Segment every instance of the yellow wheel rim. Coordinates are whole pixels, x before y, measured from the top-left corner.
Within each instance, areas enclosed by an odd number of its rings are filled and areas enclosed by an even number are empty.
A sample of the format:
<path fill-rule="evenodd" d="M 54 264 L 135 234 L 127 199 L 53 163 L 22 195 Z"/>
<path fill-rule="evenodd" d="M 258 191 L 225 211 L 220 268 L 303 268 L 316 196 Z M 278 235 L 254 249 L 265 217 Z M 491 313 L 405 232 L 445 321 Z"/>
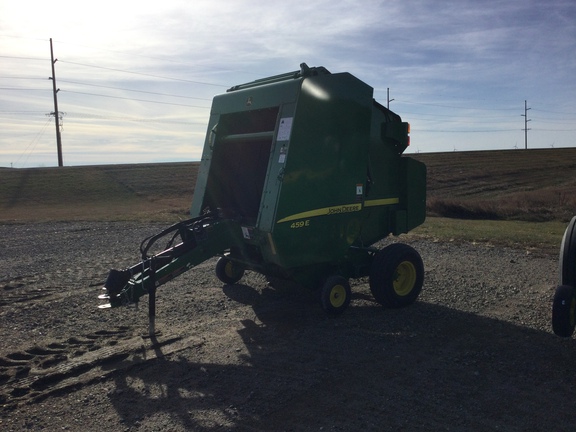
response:
<path fill-rule="evenodd" d="M 340 285 L 336 285 L 331 289 L 329 298 L 331 306 L 335 308 L 342 307 L 346 300 L 346 290 L 344 286 Z"/>
<path fill-rule="evenodd" d="M 415 285 L 417 277 L 417 273 L 414 264 L 408 261 L 404 261 L 398 265 L 393 283 L 394 290 L 398 296 L 406 296 L 411 292 Z"/>
<path fill-rule="evenodd" d="M 225 266 L 224 271 L 227 277 L 232 278 L 235 276 L 235 271 L 234 264 L 230 261 L 228 261 Z"/>

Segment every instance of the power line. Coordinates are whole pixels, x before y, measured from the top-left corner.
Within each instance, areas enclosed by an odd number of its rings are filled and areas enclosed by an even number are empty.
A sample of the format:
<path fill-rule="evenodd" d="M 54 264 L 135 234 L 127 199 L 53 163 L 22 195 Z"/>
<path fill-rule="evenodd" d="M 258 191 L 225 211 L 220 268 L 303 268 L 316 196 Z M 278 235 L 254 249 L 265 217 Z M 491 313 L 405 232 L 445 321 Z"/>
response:
<path fill-rule="evenodd" d="M 66 61 L 60 61 L 64 63 L 72 64 L 87 67 L 108 70 L 118 72 L 126 73 L 157 78 L 176 81 L 205 85 L 221 87 L 226 88 L 230 86 L 218 84 L 198 81 L 184 79 L 180 78 L 168 77 L 158 75 L 139 72 L 129 71 L 115 68 L 111 68 L 100 66 L 90 65 L 81 63 Z"/>
<path fill-rule="evenodd" d="M 61 79 L 60 82 L 64 82 L 69 83 L 81 85 L 102 88 L 106 88 L 110 89 L 128 91 L 155 95 L 172 97 L 210 101 L 210 98 L 203 98 L 187 96 L 179 95 L 169 94 L 154 92 L 139 90 L 130 89 L 118 87 L 101 85 L 95 84 L 85 83 L 76 81 L 64 80 Z"/>
<path fill-rule="evenodd" d="M 566 112 L 556 111 L 544 110 L 536 108 L 533 109 L 533 110 L 538 112 L 542 112 L 556 114 L 557 114 L 576 115 L 576 113 L 572 112 Z"/>
<path fill-rule="evenodd" d="M 49 89 L 41 89 L 27 88 L 23 88 L 5 87 L 0 87 L 0 90 L 7 90 L 26 91 L 49 91 Z"/>
<path fill-rule="evenodd" d="M 0 113 L 9 114 L 30 114 L 34 113 L 38 114 L 39 113 L 43 114 L 45 112 L 43 111 L 0 111 Z"/>
<path fill-rule="evenodd" d="M 44 78 L 34 77 L 27 77 L 9 76 L 0 76 L 0 79 L 17 79 L 36 80 L 44 80 Z"/>
<path fill-rule="evenodd" d="M 0 58 L 17 59 L 26 60 L 45 61 L 47 60 L 44 58 L 28 57 L 12 56 L 0 55 Z"/>
<path fill-rule="evenodd" d="M 184 65 L 188 64 L 185 62 L 179 61 L 168 58 L 158 57 L 140 54 L 137 54 L 125 51 L 120 51 L 108 49 L 104 48 L 100 46 L 95 47 L 90 45 L 78 44 L 62 41 L 56 41 L 59 43 L 74 46 L 85 48 L 96 49 L 100 51 L 110 52 L 116 54 L 120 55 L 124 57 L 129 56 L 133 57 L 146 58 L 158 61 L 174 63 Z"/>
<path fill-rule="evenodd" d="M 190 125 L 192 124 L 203 125 L 207 124 L 204 121 L 200 122 L 188 121 L 172 120 L 164 118 L 143 118 L 123 116 L 103 115 L 84 113 L 68 113 L 67 117 L 70 118 L 88 119 L 95 120 L 104 120 L 123 121 L 138 122 L 155 123 L 178 124 L 183 124 Z"/>
<path fill-rule="evenodd" d="M 468 119 L 472 118 L 477 119 L 486 119 L 484 120 L 495 119 L 491 122 L 497 121 L 498 122 L 507 122 L 512 120 L 513 116 L 504 116 L 496 114 L 490 115 L 476 115 L 468 114 L 470 115 L 449 114 L 427 113 L 404 111 L 402 111 L 403 118 L 407 113 L 412 117 L 421 116 L 432 117 L 432 119 L 422 119 L 422 121 L 438 121 L 437 118 L 462 119 Z M 441 122 L 451 121 L 442 119 Z"/>
<path fill-rule="evenodd" d="M 448 108 L 462 110 L 470 110 L 491 111 L 515 111 L 517 108 L 489 108 L 467 107 L 460 107 L 448 105 L 436 104 L 429 103 L 413 102 L 401 100 L 395 101 L 400 104 L 401 103 L 412 105 L 432 106 L 435 107 Z"/>
<path fill-rule="evenodd" d="M 181 106 L 195 108 L 209 109 L 209 107 L 203 106 L 198 106 L 183 104 L 174 103 L 157 101 L 146 100 L 131 98 L 122 97 L 118 96 L 106 95 L 92 93 L 72 91 L 70 90 L 62 90 L 63 92 L 70 93 L 108 98 L 118 99 L 135 101 L 153 103 L 167 105 Z"/>
<path fill-rule="evenodd" d="M 427 132 L 434 133 L 438 132 L 443 133 L 484 133 L 505 132 L 518 131 L 518 129 L 501 129 L 479 130 L 445 130 L 423 129 L 419 129 L 411 127 L 411 132 Z"/>
<path fill-rule="evenodd" d="M 22 154 L 18 158 L 15 163 L 18 164 L 20 160 L 23 156 L 27 154 L 26 158 L 23 164 L 23 166 L 26 164 L 30 156 L 35 149 L 40 140 L 47 128 L 51 120 L 50 116 L 43 125 L 41 129 L 35 136 L 31 142 L 28 145 Z"/>
<path fill-rule="evenodd" d="M 517 117 L 517 108 L 480 108 L 472 106 L 475 100 L 465 98 L 448 100 L 444 99 L 436 99 L 439 103 L 431 103 L 403 101 L 396 99 L 397 104 L 406 104 L 408 111 L 401 111 L 405 115 L 413 116 L 416 123 L 421 122 L 426 129 L 411 128 L 415 132 L 421 132 L 463 134 L 480 134 L 504 132 L 517 132 L 524 130 L 525 134 L 525 145 L 527 149 L 527 129 L 527 122 L 533 120 L 525 118 L 524 129 L 519 128 Z M 134 92 L 162 97 L 209 101 L 212 99 L 171 94 L 111 86 L 78 81 L 58 80 L 72 85 L 66 86 L 83 90 L 82 86 L 110 89 L 115 91 L 102 91 L 111 95 L 93 93 L 80 91 L 66 90 L 62 91 L 74 94 L 159 104 L 178 106 L 208 110 L 210 106 L 197 106 L 179 103 L 132 98 L 130 94 L 121 92 Z M 576 129 L 571 128 L 574 122 L 569 119 L 560 122 L 560 118 L 575 115 L 574 113 L 535 109 L 537 125 L 546 126 L 553 129 L 541 129 L 537 127 L 533 130 L 533 134 L 538 131 L 561 132 L 572 132 Z M 99 110 L 93 109 L 105 113 L 100 116 L 78 112 L 70 117 L 87 119 L 160 123 L 189 124 L 205 124 L 205 122 L 192 122 L 155 118 L 140 118 L 123 116 L 120 111 L 116 117 L 114 111 Z M 86 67 L 175 81 L 221 87 L 229 86 L 206 82 L 183 79 L 126 70 L 73 62 L 61 61 L 61 63 L 67 63 Z M 0 114 L 27 114 L 15 122 L 28 121 L 33 114 L 41 111 L 0 111 Z M 4 87 L 0 90 L 12 91 L 48 91 L 48 89 L 30 88 Z M 25 95 L 17 95 L 21 100 L 28 99 L 28 101 L 45 96 L 30 93 Z M 70 96 L 67 102 L 73 101 L 72 106 L 80 109 L 87 108 L 85 103 L 83 107 L 76 105 L 76 101 L 84 98 Z M 12 58 L 20 60 L 47 60 L 30 57 L 0 56 L 4 58 Z M 125 77 L 121 80 L 127 83 L 131 81 L 152 81 L 147 79 Z M 16 85 L 29 85 L 37 87 L 38 83 L 9 82 Z M 15 77 L 0 77 L 0 78 L 15 79 L 43 79 L 41 78 L 28 78 L 23 76 Z M 568 104 L 557 107 L 561 109 L 572 109 Z M 446 129 L 435 130 L 428 128 L 441 127 L 443 122 Z M 80 73 L 81 68 L 65 68 Z M 96 78 L 93 82 L 109 82 L 112 80 L 100 80 Z M 112 76 L 116 74 L 101 73 L 100 76 Z M 558 124 L 564 129 L 554 129 L 554 124 Z M 525 117 L 529 109 L 525 100 Z M 508 103 L 502 103 L 503 107 L 512 106 Z M 421 113 L 410 113 L 410 111 L 424 111 Z M 89 120 L 83 121 L 79 123 L 89 124 Z M 387 100 L 392 101 L 388 92 Z M 17 99 L 11 94 L 9 99 Z M 516 124 L 516 128 L 506 128 Z M 138 87 L 138 84 L 131 84 L 132 87 Z M 127 96 L 116 96 L 112 94 L 127 95 Z M 166 114 L 171 114 L 167 107 Z M 31 65 L 35 67 L 42 67 L 35 64 Z M 416 96 L 411 100 L 419 100 Z M 153 71 L 158 69 L 143 69 Z M 176 119 L 185 117 L 175 116 Z M 165 83 L 166 89 L 170 85 Z M 491 125 L 495 129 L 488 129 Z M 87 79 L 84 75 L 81 79 Z M 457 115 L 448 114 L 452 112 Z M 467 106 L 457 106 L 461 104 Z M 467 127 L 471 129 L 461 129 Z"/>
<path fill-rule="evenodd" d="M 532 130 L 535 132 L 567 132 L 576 131 L 576 129 L 545 129 L 537 128 L 535 129 L 530 129 L 528 130 Z"/>

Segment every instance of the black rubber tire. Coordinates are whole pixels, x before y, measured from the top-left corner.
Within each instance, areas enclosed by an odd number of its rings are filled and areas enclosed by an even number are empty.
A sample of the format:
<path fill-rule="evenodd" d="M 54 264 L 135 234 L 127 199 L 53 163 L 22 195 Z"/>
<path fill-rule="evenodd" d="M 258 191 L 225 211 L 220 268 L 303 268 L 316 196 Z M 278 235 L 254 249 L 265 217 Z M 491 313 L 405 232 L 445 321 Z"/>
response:
<path fill-rule="evenodd" d="M 420 255 L 415 249 L 408 245 L 400 243 L 394 243 L 377 252 L 374 257 L 370 269 L 369 282 L 371 291 L 376 301 L 385 307 L 398 308 L 407 306 L 415 302 L 422 289 L 424 278 L 424 266 Z"/>
<path fill-rule="evenodd" d="M 559 263 L 560 285 L 564 285 L 576 287 L 576 216 L 574 216 L 565 231 L 561 245 L 560 252 Z"/>
<path fill-rule="evenodd" d="M 574 332 L 576 324 L 576 295 L 574 287 L 566 285 L 559 285 L 556 290 L 553 302 L 552 315 L 552 326 L 555 334 L 562 337 L 570 337 Z"/>
<path fill-rule="evenodd" d="M 322 286 L 320 294 L 322 307 L 327 314 L 331 316 L 337 316 L 344 312 L 350 304 L 351 298 L 351 288 L 347 279 L 338 275 L 335 275 L 328 277 Z"/>
<path fill-rule="evenodd" d="M 234 284 L 238 282 L 244 275 L 245 269 L 237 263 L 224 256 L 219 258 L 216 265 L 215 270 L 216 275 L 219 280 L 226 284 Z"/>

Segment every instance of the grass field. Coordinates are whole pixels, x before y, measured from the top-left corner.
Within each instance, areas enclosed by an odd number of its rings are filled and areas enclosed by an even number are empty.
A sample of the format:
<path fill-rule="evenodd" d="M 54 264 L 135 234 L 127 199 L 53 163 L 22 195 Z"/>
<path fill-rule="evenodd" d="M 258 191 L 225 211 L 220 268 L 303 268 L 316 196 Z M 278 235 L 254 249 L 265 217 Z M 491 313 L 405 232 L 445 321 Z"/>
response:
<path fill-rule="evenodd" d="M 510 245 L 523 245 L 529 248 L 557 249 L 567 223 L 576 212 L 576 149 L 561 149 L 436 153 L 411 155 L 427 164 L 428 170 L 428 221 L 411 234 L 441 240 L 461 240 Z M 187 218 L 199 163 L 182 163 L 17 169 L 0 169 L 0 222 L 5 223 L 63 220 L 129 220 L 173 222 Z"/>
<path fill-rule="evenodd" d="M 48 221 L 55 220 L 148 220 L 169 221 L 187 217 L 198 169 L 198 163 L 168 163 L 166 164 L 114 165 L 75 167 L 19 169 L 0 169 L 0 222 Z"/>
<path fill-rule="evenodd" d="M 521 220 L 526 221 L 557 221 L 568 222 L 576 212 L 576 148 L 563 149 L 523 150 L 443 153 L 414 155 L 416 158 L 426 163 L 428 170 L 428 214 L 463 219 Z"/>

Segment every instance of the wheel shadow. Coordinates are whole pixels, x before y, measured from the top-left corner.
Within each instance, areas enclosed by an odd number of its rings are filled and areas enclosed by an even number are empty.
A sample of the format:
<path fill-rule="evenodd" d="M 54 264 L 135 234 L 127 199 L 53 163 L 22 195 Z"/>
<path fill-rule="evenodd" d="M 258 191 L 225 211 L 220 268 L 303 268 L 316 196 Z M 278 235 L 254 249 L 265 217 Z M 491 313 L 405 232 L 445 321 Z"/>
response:
<path fill-rule="evenodd" d="M 359 302 L 337 319 L 327 319 L 313 299 L 280 287 L 255 290 L 246 285 L 224 286 L 226 296 L 252 307 L 255 316 L 238 323 L 238 345 L 221 347 L 216 343 L 198 349 L 164 357 L 159 348 L 158 359 L 115 374 L 116 387 L 109 396 L 125 427 L 144 425 L 149 418 L 166 418 L 184 430 L 346 430 L 571 430 L 576 420 L 573 404 L 576 394 L 576 383 L 571 373 L 576 352 L 574 340 L 557 338 L 554 334 L 429 303 L 419 302 L 405 309 L 388 310 L 369 302 Z M 203 351 L 222 349 L 221 362 L 202 362 Z"/>

